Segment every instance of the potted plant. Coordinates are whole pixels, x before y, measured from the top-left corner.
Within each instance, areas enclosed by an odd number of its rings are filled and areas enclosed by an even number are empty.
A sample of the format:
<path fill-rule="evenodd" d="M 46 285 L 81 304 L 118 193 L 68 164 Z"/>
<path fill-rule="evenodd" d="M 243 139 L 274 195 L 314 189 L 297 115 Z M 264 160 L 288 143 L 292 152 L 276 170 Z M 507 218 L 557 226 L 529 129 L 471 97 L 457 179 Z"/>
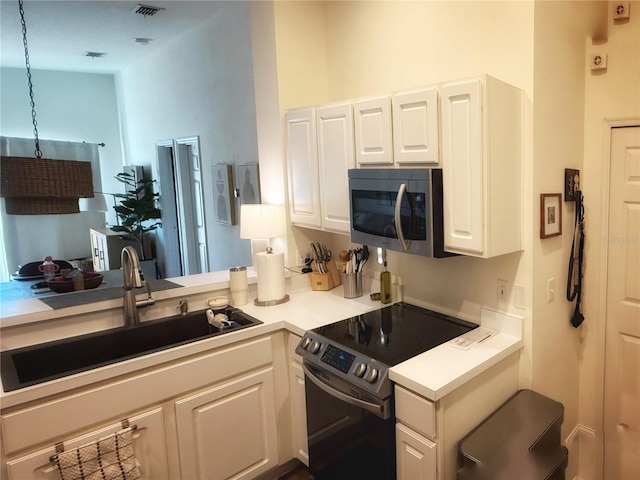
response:
<path fill-rule="evenodd" d="M 125 185 L 125 194 L 113 194 L 116 198 L 120 199 L 119 204 L 114 206 L 115 211 L 120 223 L 110 227 L 113 231 L 122 233 L 121 238 L 137 241 L 142 261 L 146 256 L 144 238 L 145 234 L 162 226 L 161 221 L 153 221 L 161 218 L 161 211 L 157 208 L 156 203 L 159 194 L 154 191 L 154 185 L 156 181 L 144 178 L 136 179 L 135 171 L 118 173 L 115 178 Z"/>

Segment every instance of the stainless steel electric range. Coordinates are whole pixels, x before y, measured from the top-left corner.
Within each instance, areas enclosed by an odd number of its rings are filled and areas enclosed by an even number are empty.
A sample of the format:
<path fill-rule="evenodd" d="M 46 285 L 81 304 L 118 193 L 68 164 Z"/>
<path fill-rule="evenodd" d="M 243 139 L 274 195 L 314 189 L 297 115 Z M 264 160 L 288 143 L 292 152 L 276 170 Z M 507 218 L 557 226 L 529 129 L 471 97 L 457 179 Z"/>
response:
<path fill-rule="evenodd" d="M 296 353 L 302 356 L 305 379 L 306 405 L 310 471 L 314 479 L 347 479 L 362 478 L 387 480 L 395 478 L 395 438 L 392 383 L 389 378 L 389 368 L 446 342 L 473 329 L 478 325 L 406 303 L 401 302 L 308 331 L 296 347 Z M 439 368 L 435 364 L 427 368 Z"/>

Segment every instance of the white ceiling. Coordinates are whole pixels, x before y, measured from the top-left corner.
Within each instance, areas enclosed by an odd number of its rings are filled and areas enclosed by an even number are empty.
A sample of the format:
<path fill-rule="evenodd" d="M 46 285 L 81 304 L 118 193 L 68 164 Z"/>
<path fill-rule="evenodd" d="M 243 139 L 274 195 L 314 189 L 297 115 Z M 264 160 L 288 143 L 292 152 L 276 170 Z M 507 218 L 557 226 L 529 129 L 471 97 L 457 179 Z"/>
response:
<path fill-rule="evenodd" d="M 181 34 L 200 25 L 219 13 L 224 2 L 209 0 L 192 1 L 182 0 L 144 0 L 140 1 L 98 0 L 24 0 L 24 8 L 31 69 L 42 69 L 114 73 L 145 55 L 152 54 Z M 0 67 L 25 67 L 25 60 L 18 0 L 0 0 Z M 165 9 L 154 15 L 145 17 L 131 12 L 137 4 L 158 6 Z M 86 51 L 104 52 L 108 54 L 98 60 L 83 56 Z M 136 37 L 154 39 L 147 46 L 133 42 Z"/>

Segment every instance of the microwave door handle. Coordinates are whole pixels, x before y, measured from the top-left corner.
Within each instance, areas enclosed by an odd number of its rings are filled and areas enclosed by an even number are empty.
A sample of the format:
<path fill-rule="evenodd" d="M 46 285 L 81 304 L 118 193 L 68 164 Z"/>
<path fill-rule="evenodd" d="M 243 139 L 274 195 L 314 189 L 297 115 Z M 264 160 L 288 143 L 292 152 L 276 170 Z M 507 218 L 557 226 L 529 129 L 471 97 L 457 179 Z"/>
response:
<path fill-rule="evenodd" d="M 404 251 L 408 251 L 409 247 L 409 241 L 405 240 L 401 222 L 401 205 L 404 194 L 406 190 L 406 184 L 402 183 L 398 191 L 395 206 L 395 216 L 396 234 Z"/>

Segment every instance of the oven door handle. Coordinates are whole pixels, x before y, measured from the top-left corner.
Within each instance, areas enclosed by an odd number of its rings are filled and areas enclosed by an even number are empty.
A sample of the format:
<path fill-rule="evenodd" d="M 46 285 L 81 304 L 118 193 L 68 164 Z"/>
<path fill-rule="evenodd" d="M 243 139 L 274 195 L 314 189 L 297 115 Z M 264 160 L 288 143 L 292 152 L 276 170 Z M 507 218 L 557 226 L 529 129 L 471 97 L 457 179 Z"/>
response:
<path fill-rule="evenodd" d="M 401 218 L 401 206 L 402 200 L 407 188 L 405 183 L 402 183 L 398 190 L 395 206 L 395 218 L 396 234 L 399 241 L 404 251 L 409 251 L 410 241 L 407 241 L 404 237 L 404 233 L 402 229 Z"/>
<path fill-rule="evenodd" d="M 305 365 L 303 364 L 303 370 L 307 377 L 318 387 L 330 395 L 350 404 L 364 409 L 384 419 L 389 417 L 384 404 L 379 405 L 371 402 L 364 401 L 346 394 L 329 386 L 316 377 L 314 373 Z"/>

